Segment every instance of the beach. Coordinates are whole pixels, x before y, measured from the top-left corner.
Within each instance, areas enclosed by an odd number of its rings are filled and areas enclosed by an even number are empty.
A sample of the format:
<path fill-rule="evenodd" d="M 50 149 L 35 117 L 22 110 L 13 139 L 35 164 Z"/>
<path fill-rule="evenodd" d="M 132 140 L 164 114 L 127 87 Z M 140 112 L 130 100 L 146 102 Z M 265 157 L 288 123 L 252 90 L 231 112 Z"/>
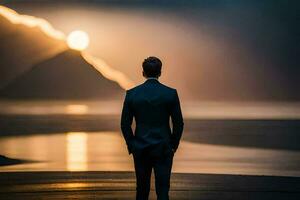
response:
<path fill-rule="evenodd" d="M 135 180 L 133 172 L 11 172 L 7 173 L 0 173 L 0 199 L 94 199 L 134 199 L 135 191 Z M 200 199 L 207 200 L 251 199 L 256 200 L 283 200 L 287 199 L 292 200 L 296 200 L 300 198 L 300 178 L 290 177 L 251 176 L 227 175 L 197 174 L 187 174 L 177 173 L 172 175 L 171 182 L 170 199 L 179 200 L 185 199 L 200 200 Z M 152 186 L 150 194 L 150 200 L 155 199 L 154 185 L 152 180 Z"/>
<path fill-rule="evenodd" d="M 133 199 L 135 194 L 135 180 L 132 156 L 128 154 L 125 143 L 119 128 L 119 114 L 93 113 L 82 114 L 66 113 L 37 114 L 13 113 L 0 114 L 0 124 L 1 128 L 0 145 L 1 164 L 0 169 L 0 199 Z M 185 118 L 185 131 L 179 148 L 174 157 L 173 173 L 171 183 L 170 199 L 260 199 L 300 199 L 300 166 L 299 139 L 300 121 L 296 119 L 216 119 L 190 118 Z M 152 182 L 151 199 L 155 199 L 154 185 Z M 40 112 L 36 107 L 32 112 Z"/>

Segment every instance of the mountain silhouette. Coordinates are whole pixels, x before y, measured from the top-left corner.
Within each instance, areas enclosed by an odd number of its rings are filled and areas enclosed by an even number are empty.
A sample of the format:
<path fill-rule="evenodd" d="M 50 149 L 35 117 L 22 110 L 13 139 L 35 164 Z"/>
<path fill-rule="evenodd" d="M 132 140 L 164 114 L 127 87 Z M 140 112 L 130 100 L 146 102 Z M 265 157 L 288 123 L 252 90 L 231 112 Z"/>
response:
<path fill-rule="evenodd" d="M 13 24 L 4 17 L 0 16 L 0 67 L 0 88 L 2 88 L 15 78 L 31 68 L 34 65 L 67 49 L 69 49 L 64 41 L 55 39 L 48 36 L 37 27 L 30 28 L 24 25 L 18 24 Z"/>
<path fill-rule="evenodd" d="M 69 49 L 36 65 L 26 72 L 19 76 L 13 81 L 10 82 L 7 86 L 0 90 L 0 97 L 4 98 L 23 99 L 108 99 L 121 99 L 124 90 L 115 82 L 107 79 L 83 58 L 80 52 Z"/>

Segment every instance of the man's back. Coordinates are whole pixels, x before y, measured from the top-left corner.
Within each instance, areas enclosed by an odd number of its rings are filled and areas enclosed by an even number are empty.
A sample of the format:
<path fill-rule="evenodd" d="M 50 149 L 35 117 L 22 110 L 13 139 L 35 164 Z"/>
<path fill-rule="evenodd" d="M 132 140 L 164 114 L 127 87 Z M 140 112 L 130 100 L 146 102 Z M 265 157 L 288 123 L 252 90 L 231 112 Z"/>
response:
<path fill-rule="evenodd" d="M 129 153 L 133 153 L 137 184 L 136 200 L 147 200 L 149 195 L 152 169 L 154 168 L 157 199 L 162 200 L 169 200 L 168 194 L 170 185 L 170 181 L 171 171 L 174 153 L 178 147 L 183 129 L 183 122 L 178 95 L 176 90 L 159 83 L 158 78 L 161 74 L 161 69 L 162 63 L 157 57 L 149 57 L 143 61 L 143 76 L 148 79 L 142 84 L 134 88 L 127 91 L 123 107 L 121 119 L 121 129 L 127 145 Z M 133 118 L 135 118 L 136 124 L 134 133 L 131 127 Z M 172 131 L 170 127 L 170 117 L 172 120 Z"/>
<path fill-rule="evenodd" d="M 146 151 L 158 155 L 172 151 L 172 149 L 176 150 L 179 141 L 176 140 L 181 137 L 183 122 L 176 90 L 168 87 L 162 84 L 156 79 L 149 79 L 142 84 L 128 91 L 127 91 L 125 103 L 128 108 L 128 114 L 134 116 L 136 123 L 136 127 L 131 151 L 138 154 L 141 154 Z M 173 136 L 170 127 L 170 117 L 172 117 L 173 124 L 176 125 L 176 133 L 180 133 L 180 135 Z M 126 130 L 127 122 L 123 120 L 122 128 Z M 123 113 L 123 117 L 127 113 Z"/>

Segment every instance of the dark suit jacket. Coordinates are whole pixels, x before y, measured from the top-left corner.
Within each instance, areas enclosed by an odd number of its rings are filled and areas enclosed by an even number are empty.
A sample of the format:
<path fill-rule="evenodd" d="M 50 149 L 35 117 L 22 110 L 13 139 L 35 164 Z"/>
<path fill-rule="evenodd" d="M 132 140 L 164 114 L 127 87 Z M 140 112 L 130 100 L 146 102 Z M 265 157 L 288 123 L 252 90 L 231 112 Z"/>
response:
<path fill-rule="evenodd" d="M 144 151 L 155 156 L 169 153 L 177 150 L 184 126 L 181 110 L 179 98 L 176 90 L 161 84 L 157 79 L 148 79 L 142 84 L 130 90 L 126 91 L 126 96 L 124 102 L 121 119 L 121 127 L 124 138 L 125 138 L 129 153 L 132 153 L 136 155 L 141 155 Z M 134 117 L 136 126 L 134 134 L 131 126 L 133 121 Z M 172 132 L 170 125 L 170 117 L 172 120 Z"/>

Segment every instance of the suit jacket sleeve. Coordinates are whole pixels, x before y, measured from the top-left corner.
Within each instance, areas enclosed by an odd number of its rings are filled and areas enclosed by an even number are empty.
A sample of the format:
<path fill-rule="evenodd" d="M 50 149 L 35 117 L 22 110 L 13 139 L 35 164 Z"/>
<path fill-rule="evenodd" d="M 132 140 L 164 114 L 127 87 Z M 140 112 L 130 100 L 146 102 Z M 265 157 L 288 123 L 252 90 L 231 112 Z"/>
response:
<path fill-rule="evenodd" d="M 129 95 L 127 90 L 123 106 L 121 117 L 121 127 L 122 133 L 126 142 L 129 154 L 132 153 L 132 142 L 134 137 L 131 125 L 132 125 L 133 118 L 133 114 L 132 110 L 130 106 L 129 99 Z"/>
<path fill-rule="evenodd" d="M 175 89 L 174 99 L 171 108 L 171 116 L 173 128 L 172 131 L 171 140 L 171 144 L 174 151 L 176 151 L 179 145 L 180 140 L 182 135 L 184 124 L 181 110 L 180 103 L 177 91 Z"/>

